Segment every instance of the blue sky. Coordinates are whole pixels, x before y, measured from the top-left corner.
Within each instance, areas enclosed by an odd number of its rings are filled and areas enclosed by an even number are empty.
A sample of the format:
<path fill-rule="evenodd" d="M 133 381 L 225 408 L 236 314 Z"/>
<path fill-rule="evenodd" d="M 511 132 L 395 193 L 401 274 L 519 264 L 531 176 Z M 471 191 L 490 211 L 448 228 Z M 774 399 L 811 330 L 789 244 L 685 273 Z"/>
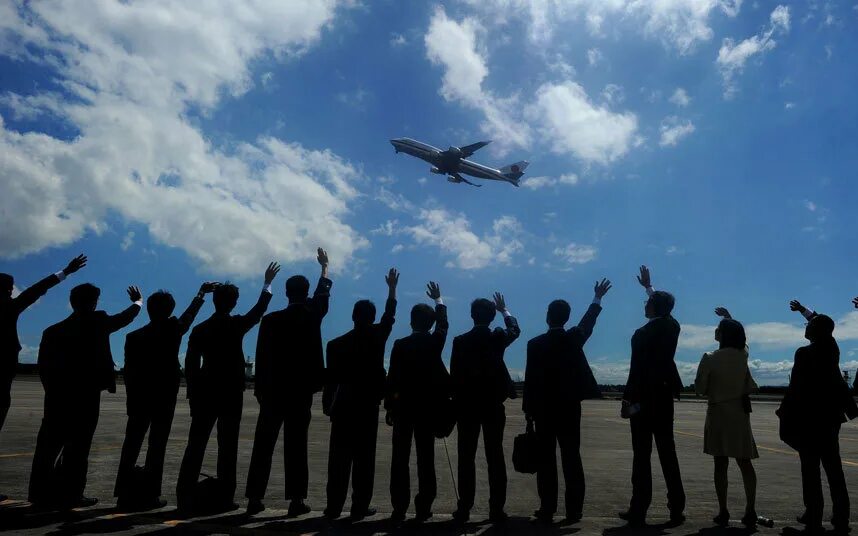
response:
<path fill-rule="evenodd" d="M 315 246 L 329 250 L 335 286 L 324 333 L 328 339 L 349 329 L 352 303 L 363 296 L 384 301 L 383 275 L 391 265 L 401 270 L 400 314 L 393 337 L 408 334 L 407 314 L 430 278 L 440 282 L 450 308 L 451 336 L 469 329 L 469 300 L 501 290 L 523 326 L 523 336 L 506 354 L 510 369 L 524 370 L 525 340 L 544 331 L 544 307 L 555 297 L 570 300 L 576 320 L 591 300 L 594 280 L 606 276 L 615 282 L 586 351 L 601 382 L 624 382 L 630 337 L 643 320 L 644 294 L 634 277 L 640 263 L 652 267 L 655 285 L 674 292 L 683 333 L 677 358 L 688 382 L 703 351 L 713 348 L 714 306 L 725 305 L 748 327 L 754 372 L 760 383 L 784 383 L 795 348 L 802 344 L 803 321 L 786 306 L 795 297 L 837 319 L 843 368 L 858 368 L 858 312 L 849 311 L 858 286 L 855 264 L 854 208 L 858 202 L 858 105 L 853 96 L 858 77 L 858 5 L 853 1 L 784 3 L 741 0 L 635 0 L 403 2 L 245 2 L 194 6 L 164 1 L 95 4 L 83 11 L 63 2 L 8 2 L 0 6 L 0 271 L 12 273 L 22 288 L 85 251 L 91 263 L 21 317 L 23 361 L 33 361 L 42 329 L 68 315 L 67 292 L 75 282 L 91 281 L 102 287 L 102 307 L 113 312 L 125 306 L 124 286 L 137 283 L 144 292 L 170 288 L 182 308 L 204 279 L 231 280 L 241 285 L 240 311 L 253 305 L 268 260 L 284 264 L 271 310 L 284 306 L 282 283 L 291 272 L 316 277 Z M 478 189 L 446 182 L 421 161 L 394 152 L 387 140 L 405 135 L 442 147 L 494 140 L 473 159 L 497 167 L 523 159 L 531 162 L 520 188 L 492 183 Z M 124 331 L 112 337 L 115 360 L 121 365 Z M 244 341 L 249 356 L 255 345 L 254 331 Z"/>

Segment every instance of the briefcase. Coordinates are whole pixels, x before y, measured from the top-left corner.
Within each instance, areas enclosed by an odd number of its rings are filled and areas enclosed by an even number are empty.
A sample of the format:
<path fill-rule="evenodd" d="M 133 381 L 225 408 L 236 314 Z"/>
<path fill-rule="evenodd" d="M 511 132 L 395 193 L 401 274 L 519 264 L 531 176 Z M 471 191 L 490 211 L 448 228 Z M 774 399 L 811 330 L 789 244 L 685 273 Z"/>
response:
<path fill-rule="evenodd" d="M 442 439 L 450 436 L 456 424 L 456 417 L 455 404 L 453 400 L 448 398 L 440 401 L 437 409 L 434 413 L 433 431 L 436 438 Z"/>
<path fill-rule="evenodd" d="M 512 460 L 515 471 L 527 474 L 533 474 L 537 472 L 538 452 L 537 438 L 534 429 L 532 421 L 527 423 L 525 433 L 517 435 L 514 440 Z"/>

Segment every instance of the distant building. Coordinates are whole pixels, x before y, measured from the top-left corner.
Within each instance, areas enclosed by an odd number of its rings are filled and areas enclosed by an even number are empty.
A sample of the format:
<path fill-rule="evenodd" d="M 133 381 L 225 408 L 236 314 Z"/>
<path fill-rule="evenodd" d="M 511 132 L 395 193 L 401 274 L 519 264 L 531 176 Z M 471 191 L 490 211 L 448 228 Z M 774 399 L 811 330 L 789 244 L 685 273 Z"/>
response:
<path fill-rule="evenodd" d="M 252 380 L 254 377 L 254 363 L 248 355 L 245 362 L 245 376 L 247 380 Z"/>

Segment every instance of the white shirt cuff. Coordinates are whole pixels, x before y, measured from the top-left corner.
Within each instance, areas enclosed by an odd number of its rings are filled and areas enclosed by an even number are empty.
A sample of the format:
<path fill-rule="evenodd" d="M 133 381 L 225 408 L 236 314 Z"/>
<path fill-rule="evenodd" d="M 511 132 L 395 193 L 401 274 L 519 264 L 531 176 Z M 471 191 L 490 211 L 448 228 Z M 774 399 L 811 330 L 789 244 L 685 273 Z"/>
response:
<path fill-rule="evenodd" d="M 134 300 L 133 305 L 137 305 L 138 307 L 142 308 L 143 304 L 143 300 L 141 299 L 136 301 L 135 302 Z"/>
<path fill-rule="evenodd" d="M 59 280 L 61 282 L 65 280 L 67 276 L 63 270 L 60 270 L 54 274 Z"/>
<path fill-rule="evenodd" d="M 271 288 L 271 284 L 270 283 L 266 283 L 263 287 L 262 291 L 267 293 L 272 294 Z"/>
<path fill-rule="evenodd" d="M 809 320 L 811 319 L 815 313 L 812 309 L 806 308 L 800 313 L 808 320 Z"/>
<path fill-rule="evenodd" d="M 592 302 L 592 304 L 595 304 L 600 305 L 601 303 L 601 297 L 595 296 Z"/>
<path fill-rule="evenodd" d="M 510 317 L 512 316 L 511 312 L 507 309 L 506 308 L 503 312 L 502 310 L 502 314 L 506 319 L 506 317 Z"/>
<path fill-rule="evenodd" d="M 439 297 L 434 300 L 437 306 L 438 305 L 443 305 L 443 301 L 441 297 Z"/>
<path fill-rule="evenodd" d="M 648 286 L 647 288 L 646 286 L 646 291 L 649 296 L 653 296 L 652 295 L 655 291 L 655 290 L 652 286 Z"/>

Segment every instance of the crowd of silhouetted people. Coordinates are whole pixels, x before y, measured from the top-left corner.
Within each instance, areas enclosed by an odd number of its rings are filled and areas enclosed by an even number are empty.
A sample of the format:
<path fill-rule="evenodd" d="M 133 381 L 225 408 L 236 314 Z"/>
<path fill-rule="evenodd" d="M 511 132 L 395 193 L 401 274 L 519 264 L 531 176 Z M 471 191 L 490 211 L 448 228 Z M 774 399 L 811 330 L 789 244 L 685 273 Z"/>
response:
<path fill-rule="evenodd" d="M 503 355 L 519 336 L 519 326 L 500 293 L 471 302 L 473 329 L 453 339 L 449 372 L 442 359 L 449 326 L 439 284 L 430 281 L 426 293 L 435 305 L 417 304 L 410 311 L 411 334 L 394 342 L 386 370 L 385 349 L 395 321 L 399 274 L 394 268 L 385 276 L 388 292 L 380 321 L 373 301 L 361 300 L 354 304 L 351 330 L 323 345 L 321 325 L 328 311 L 331 286 L 326 251 L 319 249 L 320 278 L 311 296 L 309 279 L 297 274 L 286 281 L 287 307 L 266 315 L 279 265 L 269 264 L 257 303 L 245 314 L 233 314 L 240 292 L 234 284 L 206 282 L 180 317 L 173 316 L 176 303 L 167 291 L 157 291 L 145 301 L 150 323 L 126 335 L 124 377 L 127 399 L 127 425 L 114 491 L 119 510 L 136 511 L 161 508 L 164 460 L 182 377 L 179 356 L 181 340 L 189 332 L 184 369 L 192 422 L 176 485 L 177 509 L 191 514 L 235 510 L 238 445 L 245 386 L 244 336 L 259 323 L 254 391 L 259 410 L 245 491 L 248 515 L 262 512 L 275 448 L 282 428 L 288 516 L 308 514 L 308 433 L 314 396 L 321 391 L 323 411 L 331 420 L 324 516 L 333 520 L 343 515 L 351 479 L 350 521 L 371 517 L 380 409 L 393 432 L 389 487 L 393 521 L 403 522 L 412 500 L 409 469 L 412 444 L 416 453 L 418 488 L 414 501 L 416 523 L 430 519 L 436 494 L 435 441 L 457 430 L 458 478 L 456 521 L 467 522 L 475 500 L 475 456 L 482 431 L 489 482 L 489 522 L 504 523 L 507 492 L 506 458 L 503 446 L 506 400 L 518 397 Z M 115 368 L 108 337 L 134 321 L 145 303 L 138 287 L 127 288 L 131 306 L 113 316 L 97 309 L 100 288 L 86 282 L 70 290 L 71 315 L 43 331 L 38 353 L 38 368 L 45 395 L 43 414 L 32 465 L 28 498 L 34 508 L 52 510 L 91 506 L 98 500 L 85 496 L 88 458 L 99 416 L 102 391 L 116 393 Z M 580 452 L 581 401 L 602 396 L 584 352 L 612 283 L 605 279 L 594 284 L 594 298 L 578 324 L 567 329 L 572 307 L 561 298 L 547 305 L 547 332 L 528 341 L 522 405 L 528 430 L 534 437 L 532 453 L 540 505 L 533 517 L 551 523 L 558 509 L 558 470 L 555 452 L 559 444 L 565 488 L 565 522 L 580 521 L 585 506 L 585 480 Z M 797 519 L 812 532 L 822 530 L 823 500 L 820 466 L 825 470 L 832 498 L 832 526 L 843 533 L 849 530 L 849 499 L 838 448 L 841 423 L 858 416 L 858 408 L 840 370 L 834 320 L 792 301 L 789 307 L 805 316 L 808 345 L 797 349 L 787 391 L 778 410 L 781 440 L 799 452 L 805 512 Z M 630 423 L 633 453 L 630 504 L 619 516 L 633 526 L 643 526 L 652 498 L 651 452 L 654 440 L 665 481 L 671 523 L 683 523 L 686 500 L 674 439 L 674 403 L 683 387 L 674 358 L 681 327 L 672 315 L 674 296 L 652 287 L 649 269 L 642 265 L 637 279 L 646 291 L 645 322 L 631 337 L 631 361 L 619 414 Z M 757 387 L 748 365 L 748 343 L 743 325 L 721 306 L 714 311 L 722 319 L 713 336 L 719 348 L 702 356 L 694 387 L 708 402 L 702 450 L 714 458 L 714 482 L 719 508 L 714 523 L 728 525 L 727 468 L 732 457 L 740 468 L 747 500 L 741 522 L 748 527 L 773 523 L 756 512 L 756 476 L 752 461 L 759 456 L 750 422 L 751 396 Z M 0 273 L 0 429 L 7 414 L 20 345 L 17 333 L 17 317 L 50 289 L 87 264 L 83 255 L 13 298 L 13 277 Z M 199 478 L 207 444 L 217 426 L 217 477 Z M 215 313 L 190 330 L 208 295 L 212 295 Z M 146 435 L 149 441 L 143 466 L 136 465 Z M 505 326 L 491 328 L 498 312 Z"/>

